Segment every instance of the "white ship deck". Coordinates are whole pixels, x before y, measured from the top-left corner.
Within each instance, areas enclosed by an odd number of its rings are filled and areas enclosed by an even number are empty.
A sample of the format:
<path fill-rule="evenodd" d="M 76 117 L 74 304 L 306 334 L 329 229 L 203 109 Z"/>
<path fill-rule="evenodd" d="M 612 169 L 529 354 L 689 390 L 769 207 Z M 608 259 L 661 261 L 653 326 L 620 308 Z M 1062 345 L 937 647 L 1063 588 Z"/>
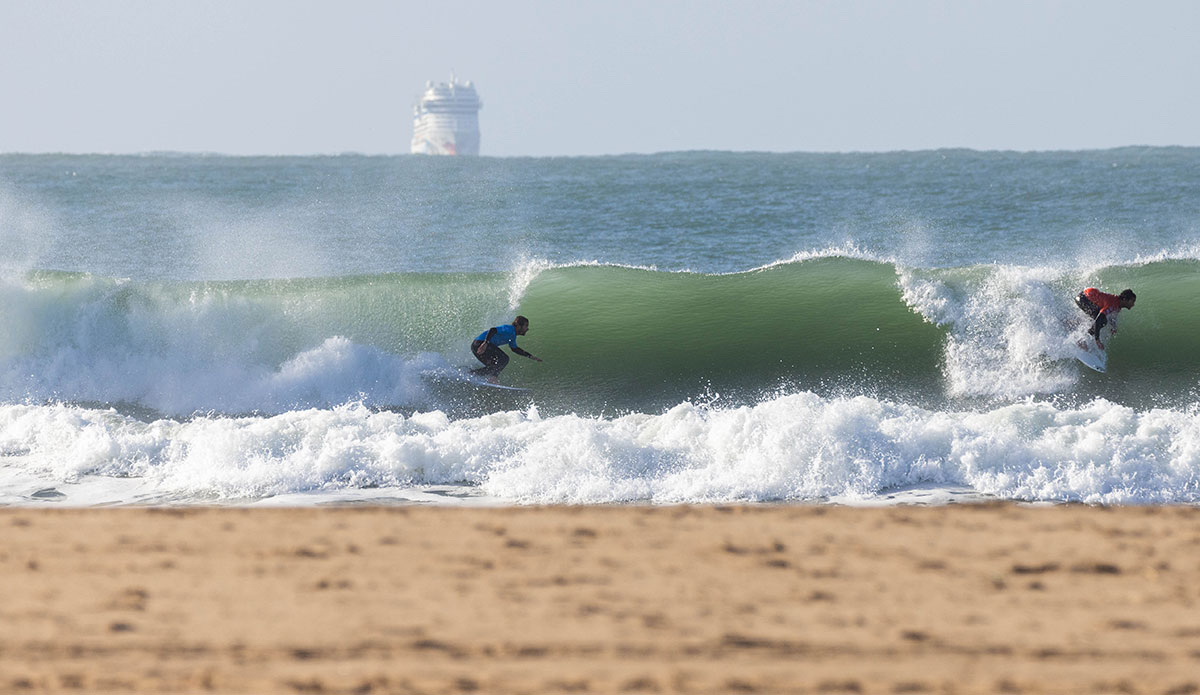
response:
<path fill-rule="evenodd" d="M 413 154 L 460 155 L 474 156 L 479 154 L 480 136 L 478 121 L 478 112 L 483 106 L 471 81 L 459 82 L 452 76 L 450 82 L 427 83 L 425 91 L 414 108 L 414 126 L 411 150 Z"/>

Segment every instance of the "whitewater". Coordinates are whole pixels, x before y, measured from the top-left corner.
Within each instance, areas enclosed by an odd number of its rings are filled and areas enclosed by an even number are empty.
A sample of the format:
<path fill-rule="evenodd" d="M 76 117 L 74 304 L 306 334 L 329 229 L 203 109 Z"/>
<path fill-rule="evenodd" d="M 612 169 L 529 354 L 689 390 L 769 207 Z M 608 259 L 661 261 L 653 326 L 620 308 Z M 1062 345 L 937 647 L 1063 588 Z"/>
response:
<path fill-rule="evenodd" d="M 402 156 L 251 158 L 185 155 L 0 155 L 0 505 L 187 504 L 555 504 L 778 502 L 866 504 L 977 499 L 1127 504 L 1200 502 L 1200 319 L 1189 309 L 1200 288 L 1200 149 L 1128 148 L 1107 151 L 1030 153 L 954 151 L 824 155 L 702 152 L 620 157 L 461 160 Z M 483 390 L 461 379 L 472 337 L 521 313 L 532 320 L 521 346 L 545 360 L 541 365 L 515 356 L 502 378 L 530 393 Z M 1091 372 L 1074 358 L 1085 325 L 1072 297 L 1085 286 L 1136 290 L 1139 304 L 1121 315 L 1106 374 Z"/>

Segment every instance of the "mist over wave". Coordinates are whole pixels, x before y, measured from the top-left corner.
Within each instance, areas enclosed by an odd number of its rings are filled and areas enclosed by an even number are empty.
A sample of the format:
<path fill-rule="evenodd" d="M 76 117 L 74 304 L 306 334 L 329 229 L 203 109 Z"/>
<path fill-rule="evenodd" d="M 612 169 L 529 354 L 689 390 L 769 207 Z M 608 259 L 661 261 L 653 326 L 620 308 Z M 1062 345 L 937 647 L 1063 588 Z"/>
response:
<path fill-rule="evenodd" d="M 198 411 L 278 413 L 296 407 L 327 407 L 357 399 L 378 405 L 425 405 L 422 372 L 448 366 L 438 354 L 484 323 L 483 313 L 508 281 L 504 276 L 381 276 L 327 279 L 212 283 L 138 283 L 79 274 L 39 272 L 0 285 L 0 309 L 7 318 L 8 330 L 0 341 L 0 392 L 7 401 L 60 401 L 132 405 L 165 414 L 186 415 Z"/>

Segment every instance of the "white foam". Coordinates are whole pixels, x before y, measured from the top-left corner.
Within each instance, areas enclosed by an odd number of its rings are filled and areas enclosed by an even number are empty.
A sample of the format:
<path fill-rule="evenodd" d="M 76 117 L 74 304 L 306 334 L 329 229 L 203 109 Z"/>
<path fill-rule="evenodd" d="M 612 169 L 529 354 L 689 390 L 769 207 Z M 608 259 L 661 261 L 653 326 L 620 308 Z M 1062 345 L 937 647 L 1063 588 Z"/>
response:
<path fill-rule="evenodd" d="M 714 502 L 798 500 L 872 501 L 914 486 L 964 490 L 1005 499 L 1131 503 L 1200 503 L 1200 412 L 1163 409 L 1139 411 L 1101 400 L 1073 409 L 1030 401 L 979 412 L 939 412 L 865 397 L 825 398 L 808 392 L 776 397 L 750 407 L 720 409 L 684 403 L 658 415 L 632 414 L 614 418 L 542 417 L 535 408 L 456 420 L 439 411 L 409 415 L 372 411 L 358 404 L 288 412 L 274 417 L 210 418 L 142 422 L 113 412 L 66 406 L 0 406 L 0 452 L 8 454 L 8 474 L 21 477 L 23 491 L 113 479 L 138 481 L 124 501 L 219 501 L 241 503 L 287 495 L 294 501 L 404 497 L 389 490 L 469 484 L 485 499 L 508 503 Z"/>
<path fill-rule="evenodd" d="M 1026 267 L 995 265 L 941 272 L 900 268 L 899 283 L 905 303 L 932 323 L 950 328 L 944 352 L 947 389 L 951 395 L 1012 398 L 1069 391 L 1080 378 L 1080 371 L 1073 359 L 1084 321 L 1072 302 L 1074 286 L 1079 285 L 1076 270 L 1056 267 Z"/>

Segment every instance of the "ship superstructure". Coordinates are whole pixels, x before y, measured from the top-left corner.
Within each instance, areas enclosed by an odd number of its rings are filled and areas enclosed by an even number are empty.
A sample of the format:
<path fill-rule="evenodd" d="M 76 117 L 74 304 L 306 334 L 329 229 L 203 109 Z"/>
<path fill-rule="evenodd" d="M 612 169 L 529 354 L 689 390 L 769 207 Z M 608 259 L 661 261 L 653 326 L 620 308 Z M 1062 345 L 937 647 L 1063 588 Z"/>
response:
<path fill-rule="evenodd" d="M 463 155 L 479 155 L 480 135 L 478 124 L 478 111 L 483 106 L 471 81 L 458 82 L 452 74 L 450 82 L 437 83 L 427 82 L 425 91 L 414 108 L 414 129 L 410 152 L 416 154 Z"/>

